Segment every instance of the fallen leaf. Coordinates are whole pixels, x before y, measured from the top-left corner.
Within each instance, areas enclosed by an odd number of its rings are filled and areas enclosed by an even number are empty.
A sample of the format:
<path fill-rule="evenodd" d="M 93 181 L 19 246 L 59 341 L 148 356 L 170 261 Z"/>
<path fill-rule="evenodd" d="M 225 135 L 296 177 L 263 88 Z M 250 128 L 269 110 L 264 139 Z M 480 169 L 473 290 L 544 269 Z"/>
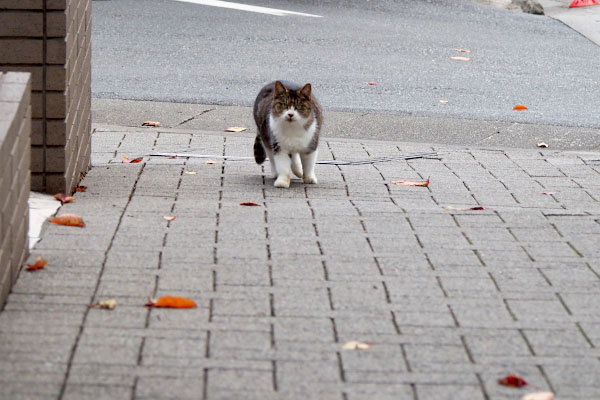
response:
<path fill-rule="evenodd" d="M 370 344 L 358 341 L 347 341 L 342 347 L 342 349 L 347 350 L 365 350 L 370 348 L 371 346 Z"/>
<path fill-rule="evenodd" d="M 44 259 L 40 256 L 38 256 L 35 260 L 34 264 L 28 264 L 26 270 L 29 271 L 34 271 L 42 269 L 47 265 L 48 261 Z"/>
<path fill-rule="evenodd" d="M 519 387 L 526 386 L 527 382 L 522 378 L 514 375 L 509 375 L 504 378 L 498 380 L 498 384 L 511 387 Z"/>
<path fill-rule="evenodd" d="M 439 100 L 440 103 L 444 104 L 448 104 L 450 102 L 447 100 Z"/>
<path fill-rule="evenodd" d="M 116 308 L 117 303 L 115 299 L 110 299 L 102 301 L 88 306 L 90 308 L 96 308 L 112 310 Z"/>
<path fill-rule="evenodd" d="M 55 224 L 68 226 L 85 227 L 84 219 L 79 215 L 66 213 L 59 216 L 52 218 L 50 222 Z"/>
<path fill-rule="evenodd" d="M 158 127 L 160 126 L 160 122 L 156 121 L 146 121 L 142 123 L 142 126 L 157 127 Z"/>
<path fill-rule="evenodd" d="M 193 175 L 197 174 L 197 171 L 185 171 L 184 173 L 186 174 Z"/>
<path fill-rule="evenodd" d="M 471 53 L 471 50 L 467 49 L 459 48 L 454 48 L 454 50 L 458 52 Z"/>
<path fill-rule="evenodd" d="M 233 126 L 235 127 L 230 127 L 225 130 L 225 132 L 241 132 L 247 130 L 247 128 L 243 127 L 239 127 Z"/>
<path fill-rule="evenodd" d="M 66 203 L 69 203 L 76 200 L 76 198 L 75 197 L 66 195 L 62 193 L 58 193 L 54 195 L 54 198 L 62 203 L 60 204 L 63 205 Z"/>
<path fill-rule="evenodd" d="M 164 296 L 156 300 L 150 298 L 145 305 L 149 307 L 166 308 L 196 308 L 196 303 L 192 300 L 187 298 L 172 296 Z"/>
<path fill-rule="evenodd" d="M 454 56 L 452 57 L 451 58 L 451 59 L 461 61 L 470 61 L 471 59 L 471 57 Z"/>
<path fill-rule="evenodd" d="M 87 190 L 87 186 L 79 185 L 81 186 L 77 186 L 75 189 L 76 192 L 85 192 Z"/>
<path fill-rule="evenodd" d="M 138 163 L 142 161 L 143 159 L 143 157 L 139 157 L 132 159 L 131 160 L 126 157 L 123 157 L 122 159 L 122 163 Z"/>
<path fill-rule="evenodd" d="M 240 204 L 240 205 L 245 206 L 260 206 L 259 204 L 252 202 L 243 202 L 241 203 Z"/>
<path fill-rule="evenodd" d="M 521 400 L 553 400 L 554 398 L 554 393 L 550 392 L 534 392 L 536 393 L 531 393 L 526 395 L 521 398 Z"/>
<path fill-rule="evenodd" d="M 478 210 L 484 210 L 484 207 L 480 206 L 469 207 L 467 208 L 463 208 L 451 206 L 447 206 L 443 208 L 447 210 L 461 211 Z"/>
<path fill-rule="evenodd" d="M 212 160 L 207 160 L 203 163 L 206 165 L 209 165 L 216 164 L 216 161 Z"/>
<path fill-rule="evenodd" d="M 428 187 L 430 182 L 428 177 L 427 181 L 422 181 L 402 180 L 393 181 L 390 183 L 397 185 L 411 186 L 424 187 Z"/>
<path fill-rule="evenodd" d="M 375 86 L 373 85 L 378 85 L 378 83 L 374 81 L 370 81 L 365 83 L 367 84 L 365 85 Z"/>
<path fill-rule="evenodd" d="M 537 142 L 537 147 L 542 148 L 548 148 L 549 146 L 549 145 L 543 142 L 539 142 L 538 144 Z"/>
<path fill-rule="evenodd" d="M 514 105 L 513 110 L 519 111 L 528 110 L 528 108 L 524 105 L 519 104 L 515 106 Z"/>
<path fill-rule="evenodd" d="M 176 219 L 176 216 L 163 216 L 164 219 L 168 221 L 172 221 Z"/>
<path fill-rule="evenodd" d="M 553 195 L 559 192 L 560 191 L 544 191 L 539 193 L 542 193 L 540 194 L 547 195 Z"/>

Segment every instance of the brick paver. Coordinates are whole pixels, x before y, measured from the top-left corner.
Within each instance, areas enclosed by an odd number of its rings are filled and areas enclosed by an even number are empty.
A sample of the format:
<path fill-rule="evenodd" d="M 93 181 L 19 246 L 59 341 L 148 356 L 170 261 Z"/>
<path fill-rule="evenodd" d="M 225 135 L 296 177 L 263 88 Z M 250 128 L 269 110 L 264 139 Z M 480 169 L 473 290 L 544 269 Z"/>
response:
<path fill-rule="evenodd" d="M 270 173 L 247 161 L 221 161 L 208 166 L 203 159 L 148 157 L 152 152 L 187 152 L 218 155 L 251 156 L 253 135 L 98 126 L 93 138 L 93 168 L 81 183 L 89 188 L 58 212 L 83 214 L 87 225 L 84 229 L 48 225 L 31 257 L 42 256 L 50 261 L 45 270 L 35 273 L 22 272 L 0 316 L 0 397 L 10 399 L 368 399 L 517 399 L 530 391 L 551 390 L 562 400 L 600 399 L 600 154 L 537 150 L 474 149 L 417 144 L 323 139 L 320 159 L 360 159 L 436 150 L 438 157 L 356 166 L 317 166 L 318 186 L 294 182 L 289 190 L 273 188 Z M 145 299 L 168 294 L 194 298 L 199 308 L 189 310 L 146 309 Z M 520 389 L 499 386 L 496 380 L 508 374 L 521 375 L 531 386 Z M 392 185 L 395 179 L 431 179 L 429 188 Z M 119 305 L 112 311 L 88 308 L 87 304 L 115 297 Z M 343 344 L 354 339 L 372 344 L 368 350 L 343 350 Z M 121 164 L 121 157 L 146 156 L 140 164 Z M 456 208 L 483 206 L 484 210 L 448 210 L 447 205 Z M 243 201 L 257 202 L 259 207 L 240 207 Z M 172 222 L 162 216 L 177 216 Z"/>

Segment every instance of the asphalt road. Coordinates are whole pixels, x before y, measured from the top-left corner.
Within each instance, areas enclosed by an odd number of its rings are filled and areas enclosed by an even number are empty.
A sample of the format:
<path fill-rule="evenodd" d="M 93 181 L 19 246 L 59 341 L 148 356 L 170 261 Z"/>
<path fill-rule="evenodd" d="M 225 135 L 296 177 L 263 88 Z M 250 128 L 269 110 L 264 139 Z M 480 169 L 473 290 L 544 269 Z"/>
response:
<path fill-rule="evenodd" d="M 98 0 L 93 2 L 93 97 L 100 99 L 123 99 L 244 106 L 250 106 L 263 83 L 278 79 L 313 83 L 313 89 L 327 110 L 377 113 L 434 118 L 466 119 L 593 128 L 600 128 L 600 47 L 558 21 L 545 17 L 504 10 L 462 0 L 363 1 L 284 1 L 244 1 L 244 3 L 319 15 L 323 18 L 292 16 L 284 17 L 168 0 Z M 530 110 L 520 112 L 512 111 L 515 104 L 525 104 Z M 471 57 L 469 61 L 452 60 L 454 56 Z M 469 49 L 472 53 L 458 53 L 455 48 Z M 378 85 L 366 85 L 372 80 Z"/>

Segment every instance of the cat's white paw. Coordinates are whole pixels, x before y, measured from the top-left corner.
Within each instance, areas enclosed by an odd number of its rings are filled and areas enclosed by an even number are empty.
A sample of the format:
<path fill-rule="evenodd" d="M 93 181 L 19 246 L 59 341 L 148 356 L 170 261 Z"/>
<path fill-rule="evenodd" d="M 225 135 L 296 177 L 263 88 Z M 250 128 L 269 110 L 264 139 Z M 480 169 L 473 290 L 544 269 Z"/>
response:
<path fill-rule="evenodd" d="M 304 176 L 303 181 L 307 184 L 316 184 L 319 182 L 314 174 L 309 176 Z"/>
<path fill-rule="evenodd" d="M 288 175 L 282 175 L 278 176 L 274 183 L 275 188 L 276 187 L 283 188 L 289 188 L 290 184 L 290 176 Z"/>

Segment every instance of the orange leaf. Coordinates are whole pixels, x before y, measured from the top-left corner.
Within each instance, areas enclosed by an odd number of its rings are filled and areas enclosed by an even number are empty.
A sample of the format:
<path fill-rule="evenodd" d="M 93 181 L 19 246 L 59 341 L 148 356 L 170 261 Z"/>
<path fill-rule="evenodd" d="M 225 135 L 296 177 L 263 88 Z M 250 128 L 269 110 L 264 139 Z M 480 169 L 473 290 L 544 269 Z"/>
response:
<path fill-rule="evenodd" d="M 75 188 L 76 192 L 85 192 L 87 190 L 87 186 L 86 186 L 80 185 L 82 186 L 78 186 Z"/>
<path fill-rule="evenodd" d="M 26 270 L 29 271 L 33 271 L 42 269 L 47 265 L 48 261 L 44 259 L 40 256 L 38 256 L 35 261 L 35 263 L 31 265 L 29 263 L 27 266 Z"/>
<path fill-rule="evenodd" d="M 58 193 L 54 195 L 54 197 L 55 199 L 60 201 L 62 205 L 66 203 L 69 203 L 76 200 L 75 197 L 71 196 L 68 196 L 62 193 Z"/>
<path fill-rule="evenodd" d="M 260 206 L 259 204 L 252 202 L 243 202 L 241 203 L 240 204 L 240 205 L 245 206 Z"/>
<path fill-rule="evenodd" d="M 528 110 L 528 108 L 524 105 L 519 104 L 515 106 L 514 105 L 513 110 L 519 111 Z"/>
<path fill-rule="evenodd" d="M 504 378 L 498 380 L 498 384 L 511 387 L 519 387 L 526 386 L 527 382 L 522 378 L 514 375 L 509 375 Z"/>
<path fill-rule="evenodd" d="M 424 187 L 428 187 L 430 182 L 428 177 L 427 181 L 422 181 L 402 180 L 392 181 L 392 184 L 398 185 L 411 186 Z"/>
<path fill-rule="evenodd" d="M 198 305 L 192 300 L 187 298 L 172 296 L 164 296 L 156 300 L 150 298 L 146 306 L 150 307 L 169 308 L 194 308 Z"/>
<path fill-rule="evenodd" d="M 122 163 L 138 163 L 142 161 L 143 159 L 143 157 L 139 157 L 132 159 L 131 160 L 126 157 L 123 157 L 122 159 Z"/>
<path fill-rule="evenodd" d="M 72 214 L 63 214 L 53 218 L 49 222 L 60 225 L 70 226 L 85 227 L 85 224 L 82 217 L 78 215 Z"/>

